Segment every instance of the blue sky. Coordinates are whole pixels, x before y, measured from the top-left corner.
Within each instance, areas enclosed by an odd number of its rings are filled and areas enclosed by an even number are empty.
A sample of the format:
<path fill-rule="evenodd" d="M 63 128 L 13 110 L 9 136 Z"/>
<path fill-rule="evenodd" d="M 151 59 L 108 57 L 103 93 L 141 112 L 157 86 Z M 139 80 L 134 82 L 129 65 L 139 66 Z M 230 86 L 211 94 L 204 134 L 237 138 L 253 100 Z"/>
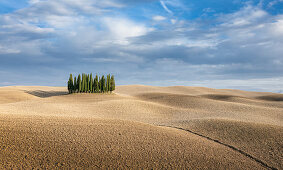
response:
<path fill-rule="evenodd" d="M 65 86 L 69 73 L 77 74 L 82 72 L 104 74 L 110 73 L 114 74 L 118 85 L 131 84 L 139 84 L 163 86 L 183 85 L 190 86 L 202 86 L 216 88 L 227 88 L 260 91 L 283 92 L 283 0 L 256 0 L 252 1 L 236 0 L 229 1 L 225 0 L 123 0 L 25 0 L 0 0 L 0 86 L 19 85 L 32 85 Z"/>

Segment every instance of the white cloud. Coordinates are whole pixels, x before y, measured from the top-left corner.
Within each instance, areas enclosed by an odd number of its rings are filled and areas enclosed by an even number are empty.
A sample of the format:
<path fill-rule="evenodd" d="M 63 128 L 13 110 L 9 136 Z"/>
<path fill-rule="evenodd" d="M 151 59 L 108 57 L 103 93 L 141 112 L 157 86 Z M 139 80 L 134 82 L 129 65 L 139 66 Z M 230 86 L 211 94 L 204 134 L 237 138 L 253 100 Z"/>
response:
<path fill-rule="evenodd" d="M 162 47 L 163 46 L 177 46 L 190 47 L 207 48 L 213 48 L 217 46 L 218 45 L 218 41 L 216 40 L 207 39 L 199 40 L 191 40 L 188 38 L 184 37 L 182 38 L 174 38 L 162 41 L 163 42 L 160 42 L 152 43 L 156 46 Z"/>
<path fill-rule="evenodd" d="M 176 24 L 177 20 L 176 19 L 172 19 L 170 20 L 172 24 Z"/>
<path fill-rule="evenodd" d="M 143 24 L 134 22 L 124 18 L 112 18 L 106 17 L 108 18 L 103 18 L 102 22 L 104 22 L 111 35 L 115 41 L 121 44 L 127 44 L 128 42 L 126 38 L 133 37 L 141 36 L 144 35 L 151 30 L 151 29 L 147 27 Z"/>
<path fill-rule="evenodd" d="M 43 0 L 29 0 L 29 4 L 35 4 L 41 2 Z"/>
<path fill-rule="evenodd" d="M 160 0 L 161 5 L 164 9 L 166 11 L 171 14 L 172 14 L 174 13 L 170 10 L 169 10 L 164 1 Z"/>
<path fill-rule="evenodd" d="M 54 28 L 66 28 L 70 27 L 69 28 L 73 26 L 77 26 L 83 22 L 83 17 L 79 17 L 67 16 L 49 15 L 47 15 L 45 20 L 48 25 Z"/>
<path fill-rule="evenodd" d="M 263 19 L 268 16 L 267 12 L 263 10 L 260 8 L 252 6 L 248 5 L 250 6 L 247 6 L 242 9 L 241 10 L 231 14 L 225 15 L 220 18 L 224 23 L 222 24 L 223 26 L 234 27 L 243 26 L 248 25 L 257 21 Z"/>
<path fill-rule="evenodd" d="M 86 58 L 83 60 L 97 63 L 110 63 L 108 62 L 117 63 L 129 63 L 127 62 L 136 63 L 140 63 L 144 62 L 144 59 L 141 57 L 136 55 L 123 52 L 119 51 L 118 50 L 115 54 L 115 57 L 100 57 Z"/>
<path fill-rule="evenodd" d="M 277 20 L 277 21 L 271 24 L 270 31 L 274 36 L 278 36 L 282 38 L 283 34 L 283 15 L 282 18 Z"/>
<path fill-rule="evenodd" d="M 0 45 L 0 54 L 16 54 L 21 52 L 21 51 L 17 49 L 13 49 L 8 47 L 5 47 Z"/>
<path fill-rule="evenodd" d="M 269 2 L 267 6 L 270 8 L 277 4 L 281 2 L 283 2 L 283 0 L 274 0 L 270 2 Z"/>
<path fill-rule="evenodd" d="M 166 20 L 166 17 L 158 15 L 157 16 L 153 16 L 152 19 L 155 21 L 161 21 Z"/>

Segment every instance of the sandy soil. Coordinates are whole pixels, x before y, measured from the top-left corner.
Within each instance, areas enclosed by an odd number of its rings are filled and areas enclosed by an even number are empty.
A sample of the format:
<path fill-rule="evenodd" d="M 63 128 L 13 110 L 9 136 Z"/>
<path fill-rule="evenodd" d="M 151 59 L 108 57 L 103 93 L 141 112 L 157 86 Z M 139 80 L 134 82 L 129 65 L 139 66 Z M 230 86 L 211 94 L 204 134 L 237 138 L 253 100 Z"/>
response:
<path fill-rule="evenodd" d="M 185 87 L 181 86 L 169 87 L 159 87 L 136 85 L 129 86 L 118 86 L 114 94 L 74 94 L 68 95 L 65 87 L 0 87 L 0 169 L 19 168 L 142 168 L 156 168 L 229 169 L 261 169 L 272 168 L 283 169 L 283 94 L 252 92 L 225 89 L 221 90 L 198 87 Z"/>

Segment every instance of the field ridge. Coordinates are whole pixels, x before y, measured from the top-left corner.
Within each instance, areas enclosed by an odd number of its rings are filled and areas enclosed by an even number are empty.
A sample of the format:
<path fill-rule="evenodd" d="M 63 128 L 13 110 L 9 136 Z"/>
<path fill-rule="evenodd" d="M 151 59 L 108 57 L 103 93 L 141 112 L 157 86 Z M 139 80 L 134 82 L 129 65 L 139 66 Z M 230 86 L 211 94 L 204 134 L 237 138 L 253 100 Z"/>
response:
<path fill-rule="evenodd" d="M 216 139 L 214 139 L 212 138 L 201 134 L 190 130 L 188 129 L 183 128 L 174 126 L 162 125 L 158 125 L 156 126 L 165 127 L 177 129 L 188 132 L 195 135 L 202 137 L 208 140 L 212 141 L 229 148 L 249 158 L 262 165 L 263 167 L 274 170 L 278 170 L 278 169 L 269 165 L 263 161 L 255 157 L 248 153 L 243 151 L 244 150 L 239 149 L 234 146 L 224 143 Z"/>

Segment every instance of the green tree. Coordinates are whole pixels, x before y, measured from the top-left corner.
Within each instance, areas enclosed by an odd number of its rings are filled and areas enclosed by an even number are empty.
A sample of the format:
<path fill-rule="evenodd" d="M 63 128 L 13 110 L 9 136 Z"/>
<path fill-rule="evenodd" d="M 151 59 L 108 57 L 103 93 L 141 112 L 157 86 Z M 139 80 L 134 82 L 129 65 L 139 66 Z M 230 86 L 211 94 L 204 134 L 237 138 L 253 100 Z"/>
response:
<path fill-rule="evenodd" d="M 95 92 L 93 90 L 93 81 L 92 74 L 91 72 L 90 77 L 89 88 L 91 93 Z"/>
<path fill-rule="evenodd" d="M 89 88 L 89 81 L 90 83 L 89 78 L 89 74 L 87 74 L 86 79 L 86 90 L 87 88 L 86 92 L 88 93 L 90 89 Z"/>
<path fill-rule="evenodd" d="M 110 90 L 110 75 L 111 74 L 107 75 L 106 82 L 106 92 L 109 92 Z"/>
<path fill-rule="evenodd" d="M 76 94 L 77 88 L 77 80 L 75 76 L 74 79 L 74 85 L 73 90 Z"/>
<path fill-rule="evenodd" d="M 98 93 L 100 90 L 99 85 L 99 81 L 97 73 L 94 80 L 94 92 Z"/>
<path fill-rule="evenodd" d="M 68 85 L 68 89 L 69 93 L 72 93 L 73 91 L 73 78 L 71 73 L 69 78 Z"/>
<path fill-rule="evenodd" d="M 101 82 L 101 92 L 104 92 L 102 93 L 106 92 L 106 81 L 104 75 L 102 75 Z"/>
<path fill-rule="evenodd" d="M 87 90 L 87 76 L 88 75 L 84 74 L 84 92 L 88 91 Z"/>
<path fill-rule="evenodd" d="M 87 74 L 85 74 L 85 77 L 84 80 L 85 78 L 84 82 L 85 80 L 84 86 L 85 84 L 84 91 L 86 93 L 88 89 L 87 88 Z"/>
<path fill-rule="evenodd" d="M 107 92 L 109 87 L 108 84 L 108 75 L 106 75 L 105 86 L 105 92 Z"/>
<path fill-rule="evenodd" d="M 99 92 L 101 92 L 101 77 L 99 75 L 99 81 L 98 82 L 99 88 Z"/>
<path fill-rule="evenodd" d="M 79 73 L 77 81 L 78 91 L 80 93 L 82 89 L 81 75 Z"/>
<path fill-rule="evenodd" d="M 84 92 L 84 73 L 82 73 L 82 79 L 81 88 L 81 92 Z"/>
<path fill-rule="evenodd" d="M 111 78 L 110 82 L 111 82 L 110 86 L 110 90 L 111 92 L 115 90 L 115 82 L 114 75 L 112 75 Z"/>

